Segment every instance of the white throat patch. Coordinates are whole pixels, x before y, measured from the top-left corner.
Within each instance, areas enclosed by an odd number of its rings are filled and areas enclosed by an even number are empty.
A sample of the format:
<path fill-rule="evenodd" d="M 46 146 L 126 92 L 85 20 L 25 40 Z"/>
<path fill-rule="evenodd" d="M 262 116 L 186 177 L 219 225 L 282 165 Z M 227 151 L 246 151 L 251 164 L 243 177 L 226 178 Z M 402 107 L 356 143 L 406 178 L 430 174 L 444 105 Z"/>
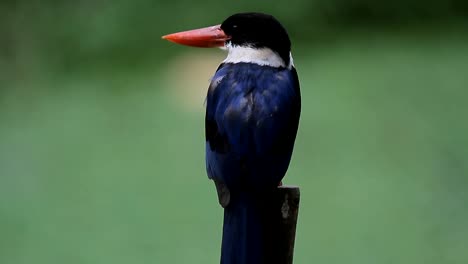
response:
<path fill-rule="evenodd" d="M 228 44 L 223 48 L 228 50 L 228 54 L 226 58 L 222 63 L 242 63 L 240 62 L 249 63 L 254 63 L 260 65 L 264 65 L 274 67 L 287 67 L 289 70 L 293 65 L 294 67 L 292 57 L 290 52 L 290 60 L 289 65 L 286 65 L 280 56 L 269 48 L 255 48 L 249 47 L 235 46 Z"/>

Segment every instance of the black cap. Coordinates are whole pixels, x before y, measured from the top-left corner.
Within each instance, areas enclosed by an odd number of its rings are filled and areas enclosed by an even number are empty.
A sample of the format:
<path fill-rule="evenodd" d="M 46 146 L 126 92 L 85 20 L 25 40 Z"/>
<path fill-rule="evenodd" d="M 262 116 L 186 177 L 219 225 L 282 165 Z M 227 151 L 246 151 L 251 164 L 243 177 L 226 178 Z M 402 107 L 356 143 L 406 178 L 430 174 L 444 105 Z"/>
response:
<path fill-rule="evenodd" d="M 247 46 L 255 48 L 269 48 L 278 54 L 282 58 L 286 65 L 288 65 L 290 61 L 290 53 L 291 43 L 288 35 L 284 27 L 271 15 L 260 13 L 239 13 L 229 17 L 222 23 L 221 28 L 231 39 L 226 42 L 236 46 Z"/>

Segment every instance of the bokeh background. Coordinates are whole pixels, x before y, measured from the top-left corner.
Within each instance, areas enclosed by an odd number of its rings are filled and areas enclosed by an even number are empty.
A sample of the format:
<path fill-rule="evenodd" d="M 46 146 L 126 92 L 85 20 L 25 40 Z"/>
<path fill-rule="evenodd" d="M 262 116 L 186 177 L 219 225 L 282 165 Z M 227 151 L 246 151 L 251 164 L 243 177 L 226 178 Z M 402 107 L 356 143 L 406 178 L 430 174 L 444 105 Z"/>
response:
<path fill-rule="evenodd" d="M 392 263 L 451 264 L 468 262 L 468 3 L 462 0 L 388 1 L 353 0 L 250 1 L 129 0 L 105 1 L 2 0 L 0 4 L 0 264 L 40 263 L 219 263 L 222 211 L 218 204 L 213 184 L 206 178 L 204 164 L 204 99 L 209 79 L 224 55 L 222 51 L 177 46 L 159 39 L 163 34 L 221 23 L 228 15 L 243 11 L 260 11 L 274 14 L 289 30 L 293 43 L 293 53 L 302 86 L 303 112 L 293 160 L 284 182 L 301 186 L 302 196 L 294 263 Z"/>

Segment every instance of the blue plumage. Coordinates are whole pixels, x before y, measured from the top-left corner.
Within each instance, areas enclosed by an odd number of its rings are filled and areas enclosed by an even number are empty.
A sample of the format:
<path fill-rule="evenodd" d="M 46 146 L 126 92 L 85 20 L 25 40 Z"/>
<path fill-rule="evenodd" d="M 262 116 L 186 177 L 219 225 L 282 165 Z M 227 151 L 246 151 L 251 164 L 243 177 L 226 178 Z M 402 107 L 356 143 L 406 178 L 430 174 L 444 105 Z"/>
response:
<path fill-rule="evenodd" d="M 288 167 L 292 152 L 298 124 L 300 111 L 300 98 L 299 85 L 295 69 L 277 68 L 248 63 L 222 64 L 215 75 L 208 91 L 206 115 L 206 155 L 207 171 L 210 178 L 224 182 L 230 190 L 246 188 L 270 188 L 278 186 Z"/>
<path fill-rule="evenodd" d="M 276 188 L 285 174 L 291 158 L 300 115 L 300 92 L 296 69 L 278 68 L 249 63 L 227 63 L 220 66 L 212 80 L 207 97 L 206 122 L 206 162 L 208 175 L 215 183 L 225 185 L 229 194 L 229 203 L 225 205 L 222 254 L 221 263 L 227 264 L 242 263 L 263 263 L 262 256 L 264 231 L 261 224 L 262 208 L 266 205 L 262 199 L 268 198 L 268 193 Z"/>

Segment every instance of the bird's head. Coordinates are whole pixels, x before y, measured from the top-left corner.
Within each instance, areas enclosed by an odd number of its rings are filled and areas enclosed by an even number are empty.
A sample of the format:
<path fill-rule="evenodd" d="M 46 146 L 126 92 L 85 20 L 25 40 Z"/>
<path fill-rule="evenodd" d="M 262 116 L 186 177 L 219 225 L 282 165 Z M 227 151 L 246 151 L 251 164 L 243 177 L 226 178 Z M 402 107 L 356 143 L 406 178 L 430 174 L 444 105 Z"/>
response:
<path fill-rule="evenodd" d="M 203 28 L 175 33 L 163 36 L 164 39 L 180 44 L 197 47 L 219 47 L 227 49 L 229 53 L 224 63 L 237 63 L 242 62 L 249 63 L 253 63 L 275 67 L 292 67 L 292 59 L 290 54 L 291 44 L 289 37 L 285 29 L 273 16 L 260 13 L 239 13 L 228 17 L 222 24 Z"/>

